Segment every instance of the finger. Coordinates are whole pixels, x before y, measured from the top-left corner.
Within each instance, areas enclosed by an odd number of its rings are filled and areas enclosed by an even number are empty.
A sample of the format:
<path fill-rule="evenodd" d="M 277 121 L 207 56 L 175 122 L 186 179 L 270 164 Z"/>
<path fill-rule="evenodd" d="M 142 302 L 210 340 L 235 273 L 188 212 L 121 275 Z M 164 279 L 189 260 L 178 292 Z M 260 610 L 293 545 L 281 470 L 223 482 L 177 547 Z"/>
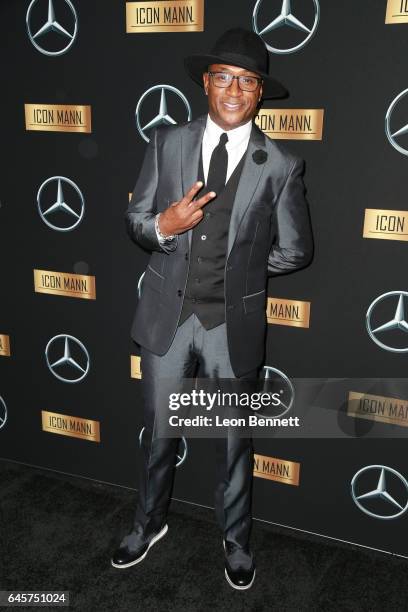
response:
<path fill-rule="evenodd" d="M 202 220 L 202 216 L 197 218 L 196 218 L 191 221 L 190 224 L 189 229 L 193 228 L 194 227 Z"/>
<path fill-rule="evenodd" d="M 189 204 L 198 192 L 199 192 L 203 185 L 203 181 L 198 181 L 190 188 L 186 195 L 182 198 L 181 203 L 188 204 Z"/>
<path fill-rule="evenodd" d="M 195 208 L 201 208 L 216 196 L 216 193 L 213 191 L 211 191 L 206 194 L 200 198 L 191 202 L 191 205 L 194 205 Z"/>
<path fill-rule="evenodd" d="M 200 221 L 204 216 L 204 215 L 201 209 L 196 210 L 198 211 L 193 212 L 190 218 L 190 223 L 196 223 Z"/>

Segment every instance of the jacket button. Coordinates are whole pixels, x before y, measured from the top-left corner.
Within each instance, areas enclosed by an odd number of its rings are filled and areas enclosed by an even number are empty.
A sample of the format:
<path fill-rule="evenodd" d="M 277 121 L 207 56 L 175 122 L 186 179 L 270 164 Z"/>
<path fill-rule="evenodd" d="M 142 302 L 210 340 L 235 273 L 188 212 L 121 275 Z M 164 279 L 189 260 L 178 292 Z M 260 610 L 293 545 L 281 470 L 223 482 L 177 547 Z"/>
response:
<path fill-rule="evenodd" d="M 180 296 L 182 295 L 182 290 L 178 289 L 177 291 L 177 295 Z"/>
<path fill-rule="evenodd" d="M 231 310 L 235 308 L 235 305 L 231 304 L 226 307 L 228 308 L 226 309 Z"/>
<path fill-rule="evenodd" d="M 227 266 L 227 271 L 231 271 L 232 270 L 232 266 L 230 265 Z"/>
<path fill-rule="evenodd" d="M 189 256 L 187 251 L 185 254 L 185 260 L 188 260 Z"/>

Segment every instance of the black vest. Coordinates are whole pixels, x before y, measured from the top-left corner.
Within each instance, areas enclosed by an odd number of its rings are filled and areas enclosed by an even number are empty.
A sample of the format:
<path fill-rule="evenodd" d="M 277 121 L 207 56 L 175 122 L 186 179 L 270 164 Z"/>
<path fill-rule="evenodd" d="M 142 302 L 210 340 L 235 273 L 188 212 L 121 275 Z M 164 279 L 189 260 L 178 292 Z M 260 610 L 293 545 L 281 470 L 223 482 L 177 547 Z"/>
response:
<path fill-rule="evenodd" d="M 179 326 L 194 312 L 207 331 L 225 322 L 224 272 L 228 243 L 228 234 L 231 214 L 245 156 L 245 152 L 240 161 L 234 170 L 221 193 L 213 200 L 207 203 L 203 208 L 204 218 L 193 228 L 190 255 L 190 265 L 182 311 L 179 322 Z M 198 180 L 204 181 L 204 175 L 201 154 L 199 165 Z"/>

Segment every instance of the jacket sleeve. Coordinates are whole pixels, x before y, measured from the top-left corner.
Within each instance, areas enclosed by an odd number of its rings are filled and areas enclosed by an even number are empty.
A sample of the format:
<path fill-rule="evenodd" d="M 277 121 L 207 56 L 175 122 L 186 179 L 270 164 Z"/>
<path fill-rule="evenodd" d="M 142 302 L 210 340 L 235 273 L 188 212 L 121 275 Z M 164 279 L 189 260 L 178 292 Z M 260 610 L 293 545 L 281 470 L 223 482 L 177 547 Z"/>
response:
<path fill-rule="evenodd" d="M 268 257 L 268 277 L 286 273 L 306 266 L 311 260 L 313 256 L 313 240 L 308 205 L 305 195 L 305 189 L 303 181 L 304 162 L 301 158 L 296 158 L 288 174 L 286 181 L 275 206 L 273 220 L 276 230 L 276 236 Z"/>
<path fill-rule="evenodd" d="M 173 251 L 177 246 L 177 235 L 174 239 L 162 244 L 158 238 L 155 228 L 155 218 L 157 211 L 156 195 L 158 183 L 159 173 L 157 150 L 157 130 L 155 127 L 150 133 L 150 141 L 147 147 L 142 166 L 125 215 L 126 231 L 133 242 L 150 251 L 169 252 Z"/>

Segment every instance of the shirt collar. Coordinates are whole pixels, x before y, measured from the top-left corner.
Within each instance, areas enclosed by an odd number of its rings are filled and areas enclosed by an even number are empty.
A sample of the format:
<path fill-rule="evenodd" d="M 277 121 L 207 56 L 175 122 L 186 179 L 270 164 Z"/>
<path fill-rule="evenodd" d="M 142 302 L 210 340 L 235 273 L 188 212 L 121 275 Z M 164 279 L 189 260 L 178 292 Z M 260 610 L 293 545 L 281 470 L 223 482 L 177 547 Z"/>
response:
<path fill-rule="evenodd" d="M 219 141 L 220 135 L 225 131 L 228 136 L 228 142 L 226 146 L 229 148 L 233 148 L 244 142 L 244 141 L 249 139 L 252 127 L 252 120 L 250 120 L 246 123 L 236 128 L 229 130 L 224 130 L 214 122 L 208 113 L 205 131 L 207 136 L 211 142 L 216 146 Z"/>

